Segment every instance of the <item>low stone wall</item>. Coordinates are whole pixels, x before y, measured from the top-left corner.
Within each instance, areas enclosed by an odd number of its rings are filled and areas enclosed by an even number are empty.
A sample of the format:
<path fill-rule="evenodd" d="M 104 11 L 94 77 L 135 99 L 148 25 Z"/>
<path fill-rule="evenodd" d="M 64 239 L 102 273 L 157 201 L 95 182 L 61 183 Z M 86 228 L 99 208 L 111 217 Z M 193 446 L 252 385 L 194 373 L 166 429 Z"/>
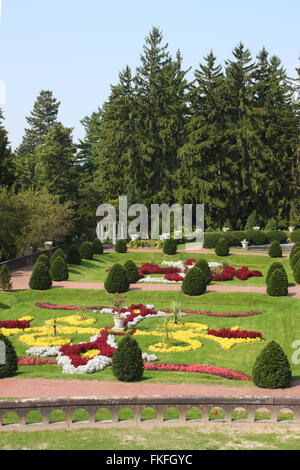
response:
<path fill-rule="evenodd" d="M 84 398 L 4 400 L 0 400 L 0 416 L 1 420 L 0 431 L 23 431 L 65 429 L 90 428 L 124 427 L 141 426 L 171 426 L 175 425 L 182 426 L 190 425 L 205 426 L 226 424 L 232 426 L 245 425 L 248 429 L 250 425 L 257 429 L 261 423 L 278 426 L 286 425 L 300 428 L 300 398 L 264 397 L 235 397 L 205 396 L 167 396 L 163 397 Z M 2 418 L 8 412 L 15 412 L 19 417 L 19 424 L 2 425 Z M 87 421 L 74 422 L 72 419 L 74 411 L 80 408 L 87 411 L 89 417 Z M 41 423 L 26 424 L 26 416 L 31 411 L 40 411 L 42 419 Z M 50 413 L 55 410 L 62 410 L 65 414 L 65 421 L 49 423 Z M 130 408 L 134 414 L 133 420 L 118 421 L 119 413 L 122 408 Z M 103 408 L 109 410 L 111 414 L 111 420 L 105 421 L 96 421 L 96 411 Z M 195 420 L 187 420 L 186 416 L 189 409 L 195 407 L 202 411 L 202 418 Z M 225 413 L 225 419 L 209 420 L 210 411 L 215 408 L 222 408 Z M 153 408 L 156 413 L 156 419 L 148 420 L 141 420 L 141 413 L 146 408 Z M 232 420 L 232 411 L 242 409 L 247 411 L 248 415 L 247 420 Z M 179 419 L 165 420 L 164 413 L 170 407 L 178 409 Z M 270 411 L 270 420 L 255 421 L 255 413 L 261 409 Z M 278 421 L 278 412 L 288 409 L 293 415 L 293 421 Z"/>
<path fill-rule="evenodd" d="M 34 264 L 39 256 L 39 255 L 44 254 L 48 255 L 50 257 L 53 252 L 60 247 L 65 253 L 69 245 L 63 245 L 61 246 L 52 248 L 37 252 L 10 260 L 4 261 L 5 262 L 0 262 L 0 269 L 2 265 L 7 265 L 8 267 L 11 271 L 26 266 L 34 265 Z"/>
<path fill-rule="evenodd" d="M 260 250 L 264 251 L 269 250 L 269 249 L 271 245 L 269 244 L 265 245 L 254 245 L 248 246 L 248 250 Z M 291 251 L 294 245 L 294 243 L 288 243 L 284 244 L 280 244 L 282 251 Z"/>

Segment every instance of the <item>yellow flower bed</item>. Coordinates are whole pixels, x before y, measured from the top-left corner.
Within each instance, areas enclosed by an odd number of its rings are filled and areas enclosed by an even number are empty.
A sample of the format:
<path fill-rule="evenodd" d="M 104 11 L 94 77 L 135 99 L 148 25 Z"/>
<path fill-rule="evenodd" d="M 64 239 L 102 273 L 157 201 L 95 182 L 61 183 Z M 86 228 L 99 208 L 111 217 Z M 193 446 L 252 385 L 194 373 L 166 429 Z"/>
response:
<path fill-rule="evenodd" d="M 84 358 L 92 358 L 96 356 L 97 355 L 99 355 L 99 349 L 92 349 L 84 353 L 81 353 L 80 356 Z"/>
<path fill-rule="evenodd" d="M 2 327 L 1 329 L 0 327 L 0 333 L 7 337 L 10 337 L 8 336 L 19 334 L 24 332 L 24 330 L 19 328 L 6 328 Z M 27 328 L 26 331 L 28 330 Z"/>
<path fill-rule="evenodd" d="M 60 317 L 56 318 L 56 322 L 59 323 L 67 323 L 73 325 L 85 325 L 92 324 L 96 322 L 96 319 L 91 317 L 87 317 L 86 319 L 82 320 L 80 315 L 69 315 L 71 316 Z M 53 325 L 54 319 L 50 319 L 45 321 L 45 324 L 54 326 Z"/>
<path fill-rule="evenodd" d="M 24 316 L 20 318 L 19 317 L 18 321 L 31 321 L 35 318 L 34 317 L 30 316 Z"/>
<path fill-rule="evenodd" d="M 37 333 L 33 334 L 25 334 L 19 337 L 19 340 L 25 344 L 29 346 L 36 347 L 44 347 L 61 346 L 67 344 L 69 344 L 71 340 L 67 337 L 57 336 L 56 337 L 52 336 L 45 336 L 44 333 Z"/>

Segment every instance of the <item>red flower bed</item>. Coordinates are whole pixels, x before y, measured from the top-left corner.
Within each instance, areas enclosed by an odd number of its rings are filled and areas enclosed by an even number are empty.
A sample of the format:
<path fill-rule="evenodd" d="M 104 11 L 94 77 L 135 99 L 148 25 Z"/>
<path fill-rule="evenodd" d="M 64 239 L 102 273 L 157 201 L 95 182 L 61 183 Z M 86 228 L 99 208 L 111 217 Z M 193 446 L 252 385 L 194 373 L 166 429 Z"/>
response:
<path fill-rule="evenodd" d="M 25 329 L 30 327 L 30 322 L 28 321 L 23 320 L 19 321 L 20 320 L 15 320 L 13 321 L 0 321 L 0 328 L 5 328 L 10 329 L 14 328 Z"/>
<path fill-rule="evenodd" d="M 183 280 L 183 278 L 177 273 L 173 273 L 175 274 L 166 274 L 164 277 L 164 279 L 171 281 L 179 282 Z"/>
<path fill-rule="evenodd" d="M 254 270 L 249 270 L 248 267 L 243 267 L 240 269 L 236 270 L 235 268 L 231 267 L 223 267 L 220 275 L 216 275 L 213 271 L 212 274 L 212 280 L 215 281 L 223 281 L 232 280 L 234 276 L 235 277 L 236 277 L 240 280 L 246 280 L 250 277 L 262 277 L 262 273 L 260 271 Z"/>
<path fill-rule="evenodd" d="M 52 364 L 56 364 L 56 359 L 42 358 L 41 359 L 37 358 L 29 358 L 19 357 L 18 360 L 18 365 L 35 365 Z"/>
<path fill-rule="evenodd" d="M 36 302 L 35 305 L 36 307 L 41 308 L 59 310 L 81 310 L 82 308 L 83 307 L 78 305 L 76 306 L 58 305 L 49 303 L 41 302 Z M 113 307 L 101 306 L 84 306 L 85 309 L 94 310 L 100 310 L 104 308 L 111 308 Z"/>
<path fill-rule="evenodd" d="M 151 315 L 155 315 L 157 312 L 156 310 L 147 308 L 147 307 L 142 304 L 138 304 L 136 305 L 132 305 L 127 309 L 122 309 L 124 312 L 129 311 L 132 313 L 128 316 L 126 318 L 124 321 L 124 326 L 127 326 L 128 322 L 134 321 L 132 320 L 138 316 L 146 317 L 144 316 L 151 314 Z M 134 310 L 140 310 L 140 312 L 138 313 L 134 313 Z"/>
<path fill-rule="evenodd" d="M 231 329 L 227 328 L 222 328 L 218 330 L 210 329 L 207 330 L 207 334 L 219 337 L 226 338 L 244 338 L 242 339 L 251 338 L 258 338 L 256 337 L 262 338 L 262 333 L 260 332 L 251 331 L 243 330 L 238 330 L 232 331 Z"/>
<path fill-rule="evenodd" d="M 202 315 L 206 316 L 221 317 L 231 318 L 232 317 L 245 317 L 259 315 L 262 313 L 258 311 L 242 312 L 224 313 L 218 312 L 202 311 L 198 311 L 183 309 L 185 310 L 181 310 L 182 312 L 187 313 Z"/>
<path fill-rule="evenodd" d="M 189 265 L 193 265 L 196 261 L 197 263 L 197 259 L 189 259 L 184 263 L 189 266 Z"/>
<path fill-rule="evenodd" d="M 144 275 L 149 274 L 172 274 L 180 272 L 179 268 L 173 267 L 159 267 L 158 265 L 147 263 L 146 263 L 139 267 L 138 269 L 140 276 L 140 277 L 144 277 Z"/>
<path fill-rule="evenodd" d="M 144 363 L 144 369 L 147 370 L 170 371 L 189 372 L 200 373 L 212 375 L 216 375 L 227 379 L 240 380 L 245 380 L 250 381 L 251 379 L 250 377 L 242 372 L 229 369 L 212 366 L 209 366 L 197 364 L 186 365 L 174 364 L 156 364 Z"/>

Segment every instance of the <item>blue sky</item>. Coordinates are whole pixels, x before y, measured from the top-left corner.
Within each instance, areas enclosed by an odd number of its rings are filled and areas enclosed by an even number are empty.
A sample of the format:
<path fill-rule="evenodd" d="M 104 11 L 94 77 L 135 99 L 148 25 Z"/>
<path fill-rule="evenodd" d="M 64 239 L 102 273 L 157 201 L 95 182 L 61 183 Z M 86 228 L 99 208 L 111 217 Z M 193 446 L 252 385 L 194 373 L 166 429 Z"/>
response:
<path fill-rule="evenodd" d="M 180 49 L 185 67 L 195 69 L 207 53 L 212 49 L 220 64 L 232 57 L 232 49 L 241 41 L 249 48 L 254 58 L 264 44 L 271 55 L 278 55 L 290 76 L 296 77 L 295 68 L 299 66 L 300 45 L 299 36 L 300 0 L 292 0 L 140 0 L 2 0 L 2 16 L 0 26 L 0 55 L 1 59 L 0 78 L 6 85 L 6 102 L 2 107 L 6 121 L 6 125 L 13 148 L 20 144 L 26 125 L 25 117 L 30 114 L 36 97 L 42 89 L 50 89 L 61 102 L 59 120 L 66 126 L 75 128 L 73 133 L 75 142 L 84 135 L 80 120 L 103 104 L 110 92 L 110 85 L 118 82 L 118 73 L 128 64 L 134 70 L 139 64 L 144 40 L 153 26 L 159 27 L 162 31 L 170 52 L 173 56 Z"/>

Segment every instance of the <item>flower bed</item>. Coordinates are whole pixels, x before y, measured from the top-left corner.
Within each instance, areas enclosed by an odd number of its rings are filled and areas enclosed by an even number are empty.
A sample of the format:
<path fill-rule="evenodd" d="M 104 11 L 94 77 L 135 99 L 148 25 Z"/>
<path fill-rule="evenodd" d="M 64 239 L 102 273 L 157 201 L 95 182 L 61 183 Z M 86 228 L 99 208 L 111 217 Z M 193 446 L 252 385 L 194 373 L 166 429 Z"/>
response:
<path fill-rule="evenodd" d="M 254 270 L 249 270 L 248 267 L 243 267 L 240 269 L 236 270 L 235 268 L 231 267 L 224 267 L 223 266 L 222 271 L 219 275 L 212 271 L 212 280 L 215 281 L 224 281 L 231 280 L 235 277 L 236 277 L 240 280 L 246 280 L 250 277 L 262 277 L 262 273 L 260 271 Z"/>
<path fill-rule="evenodd" d="M 227 328 L 222 328 L 218 330 L 212 329 L 208 329 L 207 332 L 208 335 L 211 335 L 224 338 L 245 338 L 243 339 L 250 338 L 262 338 L 262 333 L 260 332 L 251 331 L 243 330 L 241 331 L 238 329 L 235 330 Z"/>
<path fill-rule="evenodd" d="M 158 364 L 144 364 L 144 369 L 149 370 L 166 371 L 189 372 L 206 374 L 219 376 L 223 378 L 237 380 L 245 380 L 250 381 L 251 379 L 250 377 L 242 372 L 229 369 L 212 366 L 203 365 L 197 364 L 186 365 L 182 364 L 169 364 L 162 363 Z"/>

